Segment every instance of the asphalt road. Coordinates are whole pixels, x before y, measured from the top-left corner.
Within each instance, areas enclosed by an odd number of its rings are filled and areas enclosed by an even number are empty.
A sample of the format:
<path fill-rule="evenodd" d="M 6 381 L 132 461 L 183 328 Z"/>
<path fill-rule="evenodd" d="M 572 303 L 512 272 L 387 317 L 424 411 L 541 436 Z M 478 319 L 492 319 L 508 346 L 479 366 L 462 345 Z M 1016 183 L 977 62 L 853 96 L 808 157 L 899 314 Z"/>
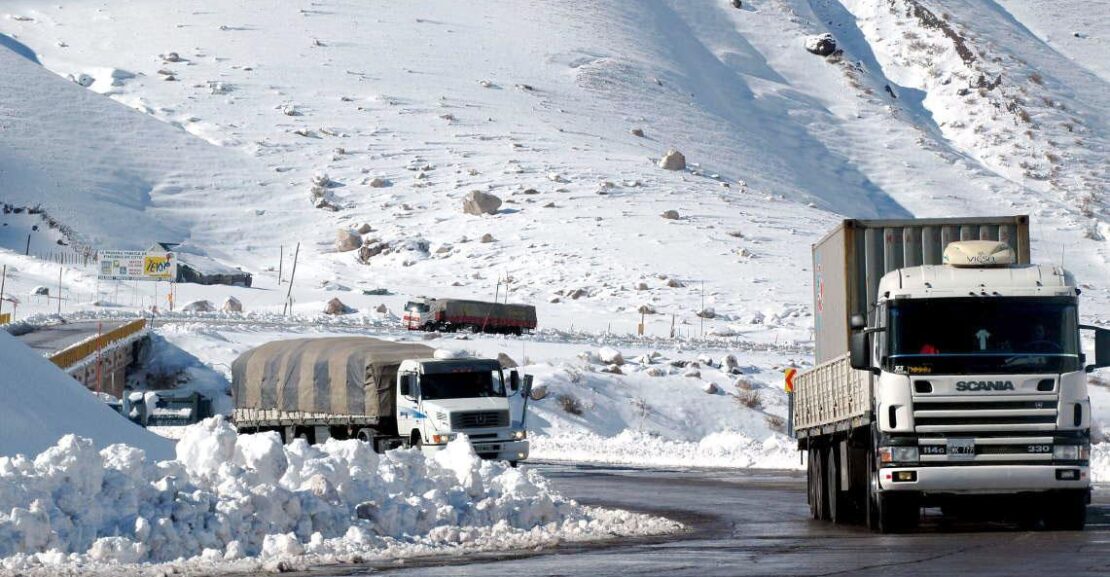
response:
<path fill-rule="evenodd" d="M 927 520 L 917 533 L 885 536 L 872 534 L 862 528 L 839 526 L 809 520 L 803 478 L 795 474 L 724 471 L 678 471 L 536 465 L 563 493 L 582 502 L 652 512 L 678 519 L 692 528 L 692 532 L 662 540 L 618 543 L 603 547 L 578 547 L 525 556 L 511 555 L 469 559 L 408 561 L 404 568 L 379 567 L 329 575 L 446 576 L 609 576 L 650 575 L 711 577 L 760 575 L 943 576 L 1110 576 L 1110 488 L 1099 490 L 1088 513 L 1088 529 L 1083 532 L 1024 531 L 1012 525 L 944 524 L 935 519 Z"/>
<path fill-rule="evenodd" d="M 21 334 L 17 338 L 37 352 L 46 355 L 53 354 L 96 335 L 100 332 L 106 332 L 120 327 L 133 319 L 117 320 L 106 320 L 100 321 L 79 321 L 62 324 L 47 325 L 31 332 Z"/>

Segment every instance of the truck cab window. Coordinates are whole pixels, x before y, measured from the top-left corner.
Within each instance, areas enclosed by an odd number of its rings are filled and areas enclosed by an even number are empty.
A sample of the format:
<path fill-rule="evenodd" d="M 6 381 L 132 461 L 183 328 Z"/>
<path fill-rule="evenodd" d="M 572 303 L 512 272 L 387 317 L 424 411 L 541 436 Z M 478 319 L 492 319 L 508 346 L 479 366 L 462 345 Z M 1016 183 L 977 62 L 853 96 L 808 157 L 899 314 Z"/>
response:
<path fill-rule="evenodd" d="M 473 372 L 460 372 L 424 374 L 421 378 L 421 390 L 423 398 L 428 400 L 445 399 L 487 397 L 505 397 L 503 378 L 500 371 L 475 371 Z"/>
<path fill-rule="evenodd" d="M 955 371 L 964 373 L 1043 372 L 1061 372 L 1078 370 L 1079 360 L 1078 322 L 1074 300 L 1039 297 L 995 299 L 975 298 L 944 298 L 895 301 L 889 305 L 888 345 L 895 365 L 917 367 L 921 372 L 942 373 Z"/>
<path fill-rule="evenodd" d="M 425 313 L 429 311 L 429 307 L 426 303 L 422 303 L 410 301 L 405 306 L 405 310 L 414 312 Z"/>

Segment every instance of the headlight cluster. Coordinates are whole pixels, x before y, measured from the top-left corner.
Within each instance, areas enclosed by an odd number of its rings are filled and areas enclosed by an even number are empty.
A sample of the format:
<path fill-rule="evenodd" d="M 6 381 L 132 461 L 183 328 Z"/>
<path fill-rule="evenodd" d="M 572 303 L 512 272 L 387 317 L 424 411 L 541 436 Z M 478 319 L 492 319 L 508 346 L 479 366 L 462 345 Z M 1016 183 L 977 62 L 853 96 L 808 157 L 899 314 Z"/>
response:
<path fill-rule="evenodd" d="M 1088 460 L 1090 456 L 1090 450 L 1088 445 L 1053 445 L 1053 458 L 1056 460 L 1067 461 Z"/>
<path fill-rule="evenodd" d="M 513 432 L 513 438 L 516 440 L 522 440 L 527 438 L 527 430 L 517 430 Z"/>
<path fill-rule="evenodd" d="M 919 459 L 919 450 L 917 446 L 888 446 L 879 448 L 880 463 L 902 463 L 917 462 Z"/>

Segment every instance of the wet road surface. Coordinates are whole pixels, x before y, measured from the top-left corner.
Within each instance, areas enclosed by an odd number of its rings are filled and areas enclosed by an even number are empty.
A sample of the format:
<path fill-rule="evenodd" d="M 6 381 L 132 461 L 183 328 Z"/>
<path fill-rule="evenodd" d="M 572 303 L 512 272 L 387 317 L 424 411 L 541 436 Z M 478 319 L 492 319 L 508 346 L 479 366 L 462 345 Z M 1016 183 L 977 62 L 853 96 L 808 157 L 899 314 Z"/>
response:
<path fill-rule="evenodd" d="M 705 577 L 762 575 L 943 576 L 1110 576 L 1110 487 L 1098 490 L 1088 512 L 1088 529 L 1083 532 L 1023 531 L 1014 526 L 955 523 L 947 525 L 929 519 L 916 534 L 875 535 L 860 527 L 834 525 L 809 520 L 803 476 L 793 473 L 766 472 L 645 470 L 557 465 L 531 465 L 544 472 L 561 492 L 582 502 L 662 514 L 686 523 L 693 531 L 661 540 L 619 543 L 605 547 L 578 547 L 525 556 L 519 554 L 465 559 L 407 561 L 403 566 L 368 568 L 331 575 L 445 576 L 518 577 L 523 575 L 582 576 L 652 575 Z"/>

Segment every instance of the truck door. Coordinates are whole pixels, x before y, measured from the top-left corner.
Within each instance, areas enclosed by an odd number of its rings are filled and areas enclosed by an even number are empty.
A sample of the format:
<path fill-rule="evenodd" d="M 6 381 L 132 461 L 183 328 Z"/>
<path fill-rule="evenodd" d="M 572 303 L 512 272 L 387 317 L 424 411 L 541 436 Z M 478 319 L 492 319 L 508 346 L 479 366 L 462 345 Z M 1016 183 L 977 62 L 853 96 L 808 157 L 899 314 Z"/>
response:
<path fill-rule="evenodd" d="M 408 439 L 414 429 L 422 430 L 421 426 L 424 416 L 420 410 L 420 394 L 417 373 L 398 373 L 397 379 L 398 383 L 396 407 L 397 412 L 398 434 L 404 439 Z"/>

